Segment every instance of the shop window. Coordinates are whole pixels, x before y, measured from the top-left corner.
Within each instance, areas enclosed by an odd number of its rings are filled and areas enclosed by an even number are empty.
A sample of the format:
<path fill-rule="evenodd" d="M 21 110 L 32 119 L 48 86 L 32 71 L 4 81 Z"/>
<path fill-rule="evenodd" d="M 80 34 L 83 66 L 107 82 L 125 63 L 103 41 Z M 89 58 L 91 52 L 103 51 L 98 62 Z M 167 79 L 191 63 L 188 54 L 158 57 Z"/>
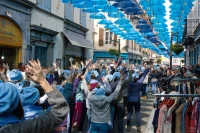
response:
<path fill-rule="evenodd" d="M 74 20 L 74 9 L 72 4 L 65 4 L 65 18 L 66 18 L 72 21 Z"/>
<path fill-rule="evenodd" d="M 105 32 L 105 44 L 109 45 L 107 44 L 113 44 L 114 35 L 113 32 Z"/>
<path fill-rule="evenodd" d="M 40 6 L 40 8 L 50 12 L 51 10 L 51 0 L 37 0 L 37 4 L 39 8 Z"/>
<path fill-rule="evenodd" d="M 84 26 L 85 28 L 86 26 L 86 13 L 81 10 L 80 11 L 80 25 Z"/>

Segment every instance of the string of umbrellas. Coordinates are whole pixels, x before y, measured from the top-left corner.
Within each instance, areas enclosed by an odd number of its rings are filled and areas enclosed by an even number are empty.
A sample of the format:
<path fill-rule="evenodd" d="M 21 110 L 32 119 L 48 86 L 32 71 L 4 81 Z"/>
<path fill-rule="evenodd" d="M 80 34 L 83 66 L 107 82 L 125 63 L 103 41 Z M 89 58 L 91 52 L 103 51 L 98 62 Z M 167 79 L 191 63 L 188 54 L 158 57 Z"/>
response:
<path fill-rule="evenodd" d="M 167 27 L 168 27 L 166 23 L 167 20 L 165 18 L 166 14 L 166 10 L 164 5 L 166 1 L 164 0 L 140 0 L 139 4 L 141 5 L 143 10 L 145 10 L 146 14 L 151 18 L 151 22 L 154 30 L 157 34 L 158 37 L 161 42 L 165 42 L 163 43 L 166 44 L 167 49 L 160 46 L 159 47 L 165 54 L 165 56 L 168 56 L 168 51 L 170 48 L 170 35 L 169 31 Z M 187 16 L 192 8 L 194 0 L 169 0 L 171 4 L 169 7 L 170 9 L 170 18 L 173 22 L 170 25 L 172 26 L 171 31 L 173 33 L 175 33 L 179 35 L 175 38 L 174 36 L 173 41 L 177 41 L 178 39 L 178 43 L 181 43 L 185 25 L 186 24 L 185 21 L 187 18 Z M 181 56 L 185 56 L 182 52 L 179 57 Z"/>
<path fill-rule="evenodd" d="M 127 40 L 133 40 L 139 45 L 144 48 L 148 48 L 160 55 L 164 55 L 165 57 L 169 57 L 168 56 L 165 51 L 167 49 L 162 40 L 159 40 L 159 36 L 155 34 L 153 29 L 156 25 L 150 25 L 146 20 L 142 18 L 138 21 L 138 25 L 136 26 L 137 30 L 136 30 L 130 22 L 130 20 L 125 17 L 125 13 L 127 15 L 141 15 L 144 13 L 143 12 L 140 8 L 137 3 L 136 3 L 132 0 L 79 0 L 62 0 L 63 3 L 68 3 L 73 4 L 74 9 L 75 8 L 80 8 L 84 12 L 90 13 L 90 18 L 99 20 L 98 24 L 104 25 L 104 28 L 108 29 L 120 38 Z M 110 18 L 114 18 L 116 19 L 113 23 L 110 19 L 109 21 Z M 155 21 L 157 20 L 153 20 L 151 21 Z"/>

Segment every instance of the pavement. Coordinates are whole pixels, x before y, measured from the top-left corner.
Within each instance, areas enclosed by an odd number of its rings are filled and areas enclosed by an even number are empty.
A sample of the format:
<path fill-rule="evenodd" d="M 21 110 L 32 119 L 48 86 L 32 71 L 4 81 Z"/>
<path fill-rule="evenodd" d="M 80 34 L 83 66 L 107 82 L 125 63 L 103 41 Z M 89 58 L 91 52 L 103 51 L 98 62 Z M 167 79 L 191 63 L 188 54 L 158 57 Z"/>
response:
<path fill-rule="evenodd" d="M 153 130 L 152 124 L 151 123 L 153 119 L 154 112 L 153 103 L 154 98 L 151 93 L 148 93 L 147 98 L 145 99 L 141 99 L 141 111 L 142 123 L 141 130 L 142 132 L 140 133 L 154 133 Z M 126 131 L 126 122 L 127 118 L 125 116 L 124 121 L 124 133 L 137 133 L 136 124 L 135 112 L 134 114 L 133 112 L 132 121 L 131 119 L 131 124 L 132 126 L 130 132 Z M 117 126 L 117 121 L 115 121 L 115 126 L 114 124 L 115 130 L 114 128 L 114 133 L 118 133 Z M 87 121 L 85 122 L 84 131 L 82 133 L 87 133 Z M 72 133 L 81 133 L 79 132 L 75 130 L 73 130 Z"/>

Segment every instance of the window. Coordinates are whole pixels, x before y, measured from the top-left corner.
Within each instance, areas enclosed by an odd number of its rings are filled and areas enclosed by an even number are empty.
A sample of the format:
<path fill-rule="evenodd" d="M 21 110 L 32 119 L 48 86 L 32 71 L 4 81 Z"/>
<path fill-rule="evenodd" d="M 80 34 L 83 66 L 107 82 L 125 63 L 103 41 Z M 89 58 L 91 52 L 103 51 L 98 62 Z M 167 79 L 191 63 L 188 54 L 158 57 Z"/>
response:
<path fill-rule="evenodd" d="M 114 36 L 113 32 L 105 32 L 105 44 L 113 44 Z M 111 43 L 111 41 L 112 41 L 112 42 Z"/>
<path fill-rule="evenodd" d="M 178 59 L 176 57 L 174 60 L 173 58 L 173 63 L 178 63 Z"/>
<path fill-rule="evenodd" d="M 86 26 L 86 13 L 81 10 L 80 11 L 80 25 L 84 26 L 85 28 Z"/>
<path fill-rule="evenodd" d="M 71 4 L 65 4 L 65 18 L 66 18 L 72 21 L 74 20 L 74 16 L 73 9 L 74 11 L 73 6 L 72 4 Z"/>
<path fill-rule="evenodd" d="M 38 7 L 39 7 L 45 10 L 50 12 L 51 10 L 51 0 L 37 0 L 37 3 Z"/>

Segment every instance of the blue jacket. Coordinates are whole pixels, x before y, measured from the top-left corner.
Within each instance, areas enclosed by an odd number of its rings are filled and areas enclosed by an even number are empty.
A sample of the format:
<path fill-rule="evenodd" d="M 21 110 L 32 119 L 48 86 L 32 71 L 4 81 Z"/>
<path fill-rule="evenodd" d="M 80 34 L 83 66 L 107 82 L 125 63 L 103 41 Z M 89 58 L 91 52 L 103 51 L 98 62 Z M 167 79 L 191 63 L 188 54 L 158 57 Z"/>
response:
<path fill-rule="evenodd" d="M 67 84 L 64 86 L 64 88 L 61 93 L 62 93 L 64 97 L 68 103 L 69 105 L 71 94 L 72 96 L 73 90 L 73 85 L 69 83 L 65 83 Z"/>
<path fill-rule="evenodd" d="M 132 102 L 136 102 L 140 101 L 140 93 L 142 86 L 144 80 L 146 76 L 150 69 L 148 67 L 143 73 L 141 77 L 136 81 L 138 82 L 133 82 L 133 80 L 130 84 L 129 82 L 128 93 L 128 100 Z"/>

